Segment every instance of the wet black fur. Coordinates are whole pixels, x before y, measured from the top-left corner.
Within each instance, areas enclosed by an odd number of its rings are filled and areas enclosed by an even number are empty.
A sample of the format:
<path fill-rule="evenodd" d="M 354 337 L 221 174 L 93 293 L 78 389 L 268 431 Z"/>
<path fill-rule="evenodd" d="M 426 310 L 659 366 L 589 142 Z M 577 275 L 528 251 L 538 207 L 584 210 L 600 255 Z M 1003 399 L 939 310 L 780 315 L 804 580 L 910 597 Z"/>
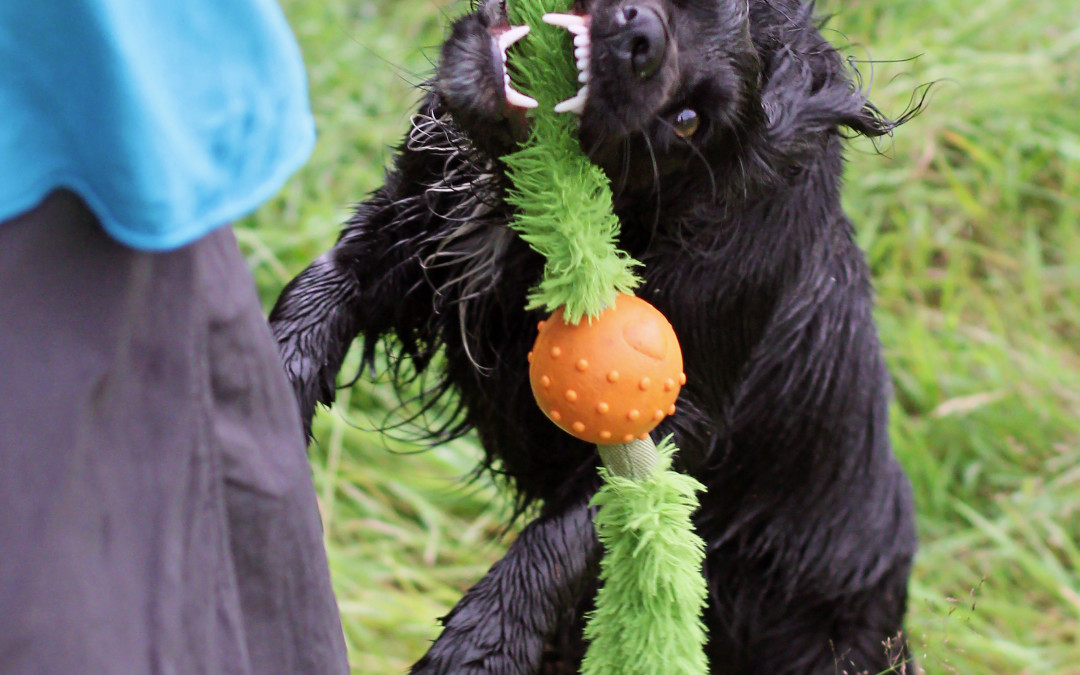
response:
<path fill-rule="evenodd" d="M 674 414 L 654 435 L 675 434 L 681 466 L 709 486 L 695 523 L 707 546 L 709 657 L 716 673 L 879 673 L 908 657 L 901 634 L 910 564 L 916 547 L 909 484 L 891 453 L 887 431 L 888 379 L 871 314 L 872 296 L 867 267 L 840 205 L 841 151 L 845 132 L 879 137 L 895 127 L 867 101 L 852 72 L 818 32 L 809 8 L 791 0 L 642 0 L 665 15 L 672 40 L 663 70 L 649 82 L 628 81 L 594 36 L 595 89 L 582 119 L 582 146 L 612 179 L 624 248 L 644 263 L 641 294 L 668 316 L 681 340 L 689 379 Z M 425 674 L 574 672 L 581 655 L 580 622 L 591 596 L 599 551 L 585 504 L 597 485 L 595 449 L 562 433 L 540 413 L 530 393 L 525 362 L 541 315 L 524 310 L 526 292 L 538 281 L 543 262 L 506 226 L 513 213 L 501 198 L 507 184 L 497 157 L 511 149 L 522 128 L 504 113 L 487 30 L 504 21 L 499 0 L 492 0 L 453 26 L 434 82 L 382 187 L 358 208 L 336 244 L 288 285 L 270 316 L 306 423 L 319 403 L 331 403 L 343 357 L 356 336 L 362 337 L 368 361 L 384 337 L 422 373 L 441 349 L 447 357 L 426 402 L 458 402 L 455 416 L 431 436 L 444 439 L 475 428 L 485 449 L 487 466 L 510 476 L 521 505 L 541 504 L 541 516 L 526 527 L 507 553 L 446 617 L 444 632 L 412 672 Z M 674 135 L 671 118 L 685 107 L 697 111 L 703 123 L 688 143 Z M 619 2 L 592 0 L 580 4 L 600 27 Z M 632 107 L 618 96 L 634 91 Z"/>

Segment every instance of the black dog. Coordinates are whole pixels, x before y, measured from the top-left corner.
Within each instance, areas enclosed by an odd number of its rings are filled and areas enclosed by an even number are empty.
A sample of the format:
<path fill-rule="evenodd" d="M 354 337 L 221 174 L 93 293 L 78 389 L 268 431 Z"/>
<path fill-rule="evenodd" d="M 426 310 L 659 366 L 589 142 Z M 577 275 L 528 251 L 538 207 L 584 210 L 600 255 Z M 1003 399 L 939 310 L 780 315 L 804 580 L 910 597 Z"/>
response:
<path fill-rule="evenodd" d="M 574 11 L 590 17 L 588 92 L 566 106 L 580 109 L 580 145 L 612 181 L 623 249 L 644 263 L 641 295 L 664 313 L 681 339 L 689 378 L 675 414 L 654 433 L 676 436 L 679 466 L 708 485 L 695 526 L 709 545 L 704 570 L 710 585 L 708 653 L 714 673 L 879 673 L 908 658 L 901 630 L 915 539 L 909 483 L 891 453 L 887 432 L 888 380 L 872 318 L 869 274 L 840 203 L 842 131 L 873 136 L 887 134 L 900 122 L 886 119 L 867 100 L 854 74 L 818 32 L 810 9 L 795 0 L 580 0 Z M 438 382 L 425 393 L 425 406 L 449 405 L 450 417 L 432 436 L 440 440 L 475 428 L 486 452 L 486 466 L 512 478 L 521 505 L 542 504 L 541 516 L 525 528 L 508 552 L 444 619 L 445 629 L 413 673 L 575 673 L 584 649 L 579 631 L 592 597 L 599 552 L 586 503 L 598 485 L 596 449 L 559 431 L 539 412 L 528 385 L 526 359 L 541 314 L 524 310 L 526 293 L 539 279 L 543 261 L 506 226 L 513 214 L 503 199 L 507 184 L 500 159 L 526 131 L 523 112 L 507 101 L 498 37 L 508 28 L 503 1 L 490 0 L 454 25 L 430 93 L 425 97 L 384 186 L 358 208 L 334 246 L 287 286 L 270 317 L 306 421 L 335 395 L 335 379 L 353 338 L 362 335 L 369 362 L 380 339 L 389 336 L 413 367 L 395 373 L 404 381 L 431 368 Z"/>

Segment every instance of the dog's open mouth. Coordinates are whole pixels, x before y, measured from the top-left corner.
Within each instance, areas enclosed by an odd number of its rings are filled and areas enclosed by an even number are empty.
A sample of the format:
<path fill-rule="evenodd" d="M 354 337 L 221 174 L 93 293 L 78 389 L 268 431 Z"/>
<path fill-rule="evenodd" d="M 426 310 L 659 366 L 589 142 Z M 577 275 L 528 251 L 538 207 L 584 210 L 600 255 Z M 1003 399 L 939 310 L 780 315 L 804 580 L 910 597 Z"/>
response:
<path fill-rule="evenodd" d="M 637 139 L 647 135 L 654 137 L 658 116 L 665 115 L 674 103 L 679 77 L 676 54 L 676 46 L 669 15 L 663 4 L 654 0 L 625 0 L 621 2 L 587 2 L 587 11 L 576 10 L 572 13 L 550 13 L 543 16 L 544 23 L 566 29 L 571 35 L 579 88 L 573 96 L 556 104 L 554 110 L 559 113 L 572 113 L 580 117 L 579 140 L 585 153 L 601 167 L 619 171 L 624 165 L 628 139 Z M 647 148 L 640 151 L 643 156 L 650 153 Z"/>
<path fill-rule="evenodd" d="M 596 90 L 593 68 L 601 67 L 606 77 L 608 90 L 618 88 L 623 95 L 629 94 L 639 96 L 644 92 L 640 89 L 657 74 L 667 59 L 670 41 L 669 28 L 663 12 L 645 3 L 623 5 L 613 11 L 605 12 L 599 22 L 590 15 L 548 13 L 543 18 L 545 23 L 566 28 L 573 36 L 574 54 L 580 88 L 576 95 L 556 105 L 555 112 L 571 112 L 583 116 L 591 89 Z M 594 41 L 599 43 L 598 60 L 594 58 Z M 600 92 L 616 101 L 624 97 L 611 97 L 610 92 Z"/>
<path fill-rule="evenodd" d="M 737 98 L 738 76 L 727 71 L 727 60 L 716 58 L 694 59 L 696 49 L 712 55 L 710 46 L 722 42 L 722 36 L 703 37 L 685 27 L 686 19 L 673 15 L 669 4 L 658 0 L 579 0 L 568 13 L 544 13 L 542 22 L 569 32 L 578 90 L 572 96 L 554 104 L 554 112 L 578 116 L 577 139 L 585 155 L 620 185 L 656 185 L 661 176 L 681 168 L 713 135 L 716 125 L 703 110 L 722 110 Z M 537 107 L 538 101 L 514 89 L 506 64 L 507 50 L 529 32 L 526 26 L 511 27 L 504 16 L 490 29 L 499 88 L 505 92 L 501 111 L 511 124 L 515 141 L 527 139 L 529 120 L 525 109 Z M 714 86 L 718 81 L 731 83 L 723 89 Z M 715 25 L 719 19 L 710 17 L 704 25 Z"/>
<path fill-rule="evenodd" d="M 501 65 L 506 103 L 515 107 L 525 109 L 538 107 L 538 101 L 514 89 L 512 85 L 507 67 L 508 55 L 508 49 L 528 34 L 530 30 L 528 24 L 506 28 L 501 28 L 493 32 L 494 43 Z"/>
<path fill-rule="evenodd" d="M 583 114 L 588 92 L 588 84 L 590 76 L 591 41 L 589 33 L 589 17 L 575 14 L 548 13 L 543 16 L 543 21 L 548 24 L 565 28 L 573 34 L 574 54 L 580 88 L 574 96 L 557 104 L 554 109 L 558 113 L 571 112 L 579 115 Z M 528 34 L 530 29 L 527 25 L 493 28 L 494 47 L 501 65 L 506 103 L 512 107 L 524 109 L 536 108 L 538 104 L 536 100 L 514 89 L 507 67 L 508 49 Z"/>
<path fill-rule="evenodd" d="M 590 74 L 591 52 L 591 40 L 589 30 L 589 17 L 575 14 L 566 14 L 548 13 L 543 16 L 543 21 L 548 24 L 563 27 L 573 34 L 574 53 L 576 66 L 578 70 L 578 81 L 581 85 L 576 95 L 557 104 L 554 109 L 556 113 L 571 112 L 579 115 L 583 114 L 588 93 Z"/>
<path fill-rule="evenodd" d="M 656 77 L 668 60 L 672 40 L 665 12 L 647 0 L 634 3 L 626 3 L 600 12 L 599 16 L 588 13 L 547 13 L 542 18 L 545 23 L 566 29 L 573 35 L 573 53 L 580 88 L 573 96 L 556 104 L 554 111 L 585 116 L 587 105 L 589 116 L 603 116 L 613 130 L 635 131 L 661 106 L 670 87 L 654 82 L 673 79 Z M 517 108 L 533 108 L 537 101 L 513 89 L 505 64 L 507 49 L 528 33 L 528 26 L 506 27 L 493 30 L 501 60 L 507 105 Z M 602 81 L 597 81 L 597 72 L 603 75 Z"/>

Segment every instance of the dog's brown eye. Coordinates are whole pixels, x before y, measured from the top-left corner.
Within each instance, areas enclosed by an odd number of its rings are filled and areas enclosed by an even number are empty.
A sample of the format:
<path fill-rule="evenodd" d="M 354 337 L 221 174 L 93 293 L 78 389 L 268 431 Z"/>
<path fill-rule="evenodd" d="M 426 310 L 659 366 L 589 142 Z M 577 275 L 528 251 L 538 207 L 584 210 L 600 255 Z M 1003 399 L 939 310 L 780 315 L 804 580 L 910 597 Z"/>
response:
<path fill-rule="evenodd" d="M 684 109 L 675 116 L 674 121 L 674 132 L 681 138 L 687 139 L 693 135 L 697 130 L 700 124 L 700 120 L 696 112 L 690 109 Z"/>

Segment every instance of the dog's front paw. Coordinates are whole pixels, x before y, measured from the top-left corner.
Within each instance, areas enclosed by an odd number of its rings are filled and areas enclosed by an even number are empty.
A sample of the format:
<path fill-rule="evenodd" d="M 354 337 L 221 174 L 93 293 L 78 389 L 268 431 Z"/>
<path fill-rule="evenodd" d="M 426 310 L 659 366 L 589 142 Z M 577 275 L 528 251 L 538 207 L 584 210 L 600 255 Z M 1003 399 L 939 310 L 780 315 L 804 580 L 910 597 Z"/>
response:
<path fill-rule="evenodd" d="M 490 608 L 503 606 L 487 592 L 495 589 L 488 576 L 443 620 L 444 630 L 423 658 L 412 667 L 411 675 L 535 675 L 539 668 L 543 653 L 543 628 L 513 612 L 493 613 Z M 509 598 L 503 597 L 504 602 L 512 602 Z"/>
<path fill-rule="evenodd" d="M 356 332 L 355 300 L 357 293 L 354 277 L 336 263 L 333 254 L 324 254 L 314 261 L 283 290 L 269 317 L 270 329 L 277 343 L 285 372 L 294 391 L 305 431 L 310 435 L 311 420 L 318 404 L 331 405 L 336 395 L 336 376 Z"/>
<path fill-rule="evenodd" d="M 465 642 L 453 645 L 453 649 L 437 652 L 438 641 L 424 658 L 415 664 L 410 672 L 411 675 L 535 675 L 537 668 L 536 660 L 529 655 L 508 652 L 512 645 L 502 645 L 502 651 L 496 651 Z M 519 653 L 522 645 L 513 645 Z"/>
<path fill-rule="evenodd" d="M 442 656 L 432 656 L 430 652 L 410 670 L 410 675 L 534 675 L 536 671 L 535 667 L 525 667 L 508 654 L 502 653 L 476 653 L 472 655 L 455 653 Z"/>
<path fill-rule="evenodd" d="M 318 404 L 330 405 L 335 398 L 336 390 L 334 373 L 328 371 L 313 359 L 300 353 L 293 344 L 278 344 L 282 355 L 285 372 L 292 385 L 306 436 L 310 437 L 312 420 Z"/>

